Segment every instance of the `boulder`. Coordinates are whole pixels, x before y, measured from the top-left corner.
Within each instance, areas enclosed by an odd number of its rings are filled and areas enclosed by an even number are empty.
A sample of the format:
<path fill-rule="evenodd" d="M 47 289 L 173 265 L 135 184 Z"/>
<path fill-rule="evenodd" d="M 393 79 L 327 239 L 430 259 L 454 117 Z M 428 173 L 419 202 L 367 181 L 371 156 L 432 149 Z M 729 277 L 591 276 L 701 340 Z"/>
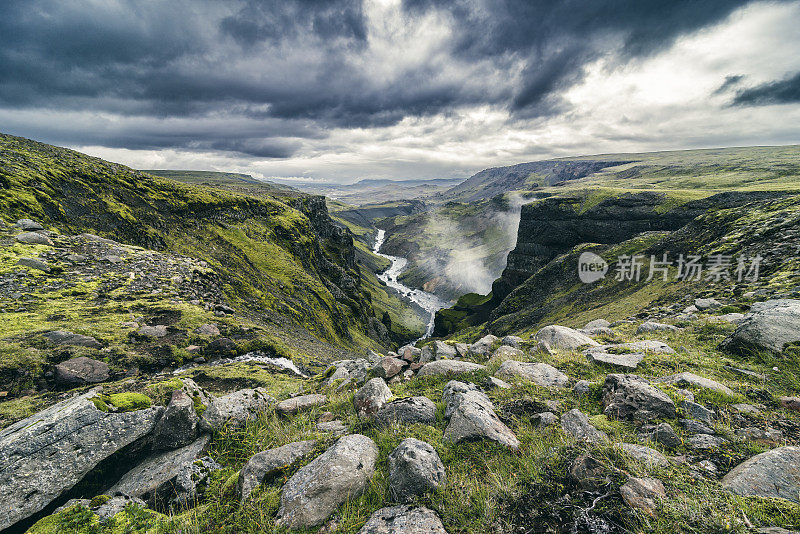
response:
<path fill-rule="evenodd" d="M 434 511 L 423 507 L 413 507 L 405 505 L 400 505 L 380 509 L 372 514 L 363 527 L 359 530 L 357 534 L 447 534 L 440 519 Z"/>
<path fill-rule="evenodd" d="M 24 257 L 17 260 L 17 265 L 34 269 L 39 270 L 45 272 L 50 272 L 50 267 L 47 262 L 41 260 L 36 258 Z"/>
<path fill-rule="evenodd" d="M 457 354 L 455 346 L 436 340 L 433 345 L 433 354 L 436 359 L 453 359 L 457 357 Z"/>
<path fill-rule="evenodd" d="M 371 417 L 383 407 L 392 396 L 392 392 L 386 384 L 383 378 L 373 378 L 355 393 L 353 400 L 356 411 L 359 417 L 364 418 Z"/>
<path fill-rule="evenodd" d="M 525 357 L 525 353 L 520 349 L 509 346 L 503 345 L 494 351 L 491 357 L 491 361 L 503 361 L 511 359 L 516 360 L 522 359 Z"/>
<path fill-rule="evenodd" d="M 246 500 L 255 488 L 267 480 L 281 473 L 312 452 L 316 445 L 316 441 L 312 440 L 303 441 L 290 443 L 282 446 L 257 453 L 250 458 L 240 471 L 237 483 L 237 490 L 242 501 Z"/>
<path fill-rule="evenodd" d="M 673 449 L 681 445 L 681 439 L 674 430 L 671 425 L 665 422 L 655 425 L 647 425 L 642 427 L 642 432 L 639 433 L 638 438 L 644 441 L 650 441 L 658 443 L 669 449 Z"/>
<path fill-rule="evenodd" d="M 539 428 L 543 428 L 551 426 L 559 422 L 558 416 L 551 412 L 541 412 L 543 413 L 536 414 L 531 417 L 532 422 Z"/>
<path fill-rule="evenodd" d="M 488 357 L 492 347 L 495 343 L 499 342 L 499 338 L 490 334 L 483 337 L 469 346 L 468 351 L 469 354 L 485 357 Z"/>
<path fill-rule="evenodd" d="M 687 434 L 707 434 L 712 435 L 715 433 L 714 430 L 709 427 L 705 424 L 699 421 L 692 420 L 686 419 L 681 419 L 680 422 Z"/>
<path fill-rule="evenodd" d="M 28 418 L 13 424 L 0 431 L 0 489 L 3 505 L 0 509 L 0 531 L 38 512 L 77 483 L 100 462 L 151 432 L 162 412 L 162 407 L 121 413 L 108 413 L 99 410 L 91 400 L 99 393 L 97 389 L 58 403 Z"/>
<path fill-rule="evenodd" d="M 689 372 L 684 372 L 657 379 L 657 381 L 674 384 L 680 387 L 694 386 L 713 390 L 731 396 L 735 396 L 734 392 L 726 386 L 713 380 L 705 378 Z"/>
<path fill-rule="evenodd" d="M 153 432 L 153 447 L 157 450 L 164 450 L 173 449 L 185 446 L 191 443 L 196 439 L 199 429 L 199 418 L 196 412 L 193 399 L 181 389 L 173 392 L 169 403 Z"/>
<path fill-rule="evenodd" d="M 430 362 L 435 360 L 436 358 L 434 354 L 433 350 L 430 345 L 425 345 L 421 350 L 421 354 L 417 364 L 422 365 Z"/>
<path fill-rule="evenodd" d="M 721 482 L 723 488 L 733 493 L 744 496 L 757 496 L 769 498 L 780 498 L 795 502 L 800 502 L 800 446 L 784 446 L 754 456 L 740 464 L 723 477 Z"/>
<path fill-rule="evenodd" d="M 657 507 L 657 501 L 666 496 L 663 484 L 660 480 L 648 477 L 643 478 L 631 477 L 624 485 L 620 487 L 620 493 L 625 503 L 632 508 L 639 509 L 653 516 Z"/>
<path fill-rule="evenodd" d="M 576 408 L 569 411 L 562 415 L 561 420 L 561 426 L 565 433 L 579 441 L 584 441 L 591 444 L 596 444 L 608 441 L 608 436 L 594 427 L 590 422 L 586 415 Z"/>
<path fill-rule="evenodd" d="M 200 335 L 207 336 L 220 336 L 220 331 L 217 325 L 212 323 L 213 324 L 204 324 L 197 328 L 196 333 Z"/>
<path fill-rule="evenodd" d="M 497 388 L 500 389 L 510 389 L 512 386 L 506 382 L 498 378 L 494 377 L 488 377 L 482 385 L 485 389 L 489 390 Z"/>
<path fill-rule="evenodd" d="M 510 360 L 507 360 L 501 365 L 496 374 L 498 377 L 509 379 L 517 377 L 523 378 L 543 387 L 566 387 L 569 379 L 566 375 L 551 365 L 543 363 L 527 363 Z"/>
<path fill-rule="evenodd" d="M 584 453 L 575 458 L 571 464 L 569 472 L 572 480 L 579 484 L 584 490 L 595 490 L 609 483 L 607 470 L 603 464 L 589 454 Z"/>
<path fill-rule="evenodd" d="M 676 331 L 679 329 L 672 325 L 665 324 L 652 321 L 646 321 L 637 328 L 635 334 L 649 333 L 653 332 L 666 331 Z"/>
<path fill-rule="evenodd" d="M 642 445 L 627 443 L 620 443 L 618 446 L 625 454 L 648 466 L 658 466 L 662 467 L 667 466 L 669 462 L 666 456 L 656 450 L 646 446 Z"/>
<path fill-rule="evenodd" d="M 165 337 L 168 333 L 168 328 L 164 325 L 157 325 L 153 326 L 145 325 L 140 327 L 138 331 L 137 331 L 140 336 L 157 339 Z"/>
<path fill-rule="evenodd" d="M 722 307 L 722 303 L 712 298 L 699 298 L 694 300 L 694 305 L 698 311 L 703 311 L 715 309 Z"/>
<path fill-rule="evenodd" d="M 55 366 L 55 378 L 58 383 L 67 386 L 74 386 L 97 383 L 106 381 L 109 377 L 109 366 L 104 362 L 98 361 L 87 357 L 81 356 L 63 362 Z"/>
<path fill-rule="evenodd" d="M 734 350 L 763 349 L 778 353 L 782 352 L 785 345 L 793 342 L 800 341 L 800 300 L 792 299 L 779 299 L 753 303 L 750 311 L 738 325 L 736 329 L 722 344 L 723 348 Z"/>
<path fill-rule="evenodd" d="M 342 388 L 351 384 L 360 385 L 364 383 L 368 378 L 373 365 L 366 359 L 341 360 L 333 362 L 326 373 L 326 377 L 322 383 L 325 386 L 329 386 L 337 381 L 341 381 L 338 388 Z M 379 361 L 383 358 L 379 357 Z"/>
<path fill-rule="evenodd" d="M 781 406 L 787 409 L 795 411 L 800 411 L 800 397 L 781 396 L 778 400 Z"/>
<path fill-rule="evenodd" d="M 181 470 L 186 468 L 202 456 L 210 440 L 210 436 L 206 435 L 199 438 L 189 445 L 178 449 L 158 453 L 151 456 L 122 476 L 119 481 L 105 492 L 110 495 L 122 495 L 143 499 L 152 507 L 162 508 L 174 498 L 174 482 Z"/>
<path fill-rule="evenodd" d="M 574 329 L 557 325 L 551 325 L 541 329 L 534 335 L 534 340 L 544 344 L 551 349 L 574 350 L 584 346 L 598 346 L 598 343 L 586 335 Z"/>
<path fill-rule="evenodd" d="M 607 346 L 608 347 L 614 347 L 629 350 L 633 352 L 656 353 L 673 354 L 676 352 L 671 347 L 662 341 L 654 340 L 643 340 Z"/>
<path fill-rule="evenodd" d="M 402 371 L 406 364 L 406 363 L 397 358 L 391 357 L 384 357 L 378 364 L 373 367 L 372 371 L 374 375 L 380 378 L 388 380 L 397 375 Z"/>
<path fill-rule="evenodd" d="M 715 414 L 714 412 L 697 403 L 687 400 L 682 400 L 679 405 L 689 417 L 699 420 L 707 424 L 712 424 Z"/>
<path fill-rule="evenodd" d="M 243 389 L 218 398 L 213 399 L 208 407 L 201 416 L 200 425 L 201 429 L 208 431 L 216 430 L 224 426 L 239 427 L 250 421 L 255 420 L 259 414 L 265 411 L 275 403 L 275 399 L 269 396 L 264 388 Z"/>
<path fill-rule="evenodd" d="M 287 481 L 282 490 L 281 503 L 277 516 L 277 524 L 290 529 L 308 528 L 320 525 L 347 500 L 357 498 L 365 489 L 374 472 L 379 449 L 372 440 L 365 436 L 357 434 L 341 437 L 338 442 L 310 463 L 299 470 Z"/>
<path fill-rule="evenodd" d="M 15 224 L 16 227 L 24 231 L 34 231 L 43 230 L 44 228 L 41 224 L 31 219 L 24 218 L 18 220 Z"/>
<path fill-rule="evenodd" d="M 638 420 L 648 420 L 661 417 L 674 418 L 676 413 L 675 406 L 671 398 L 663 392 L 652 386 L 647 380 L 635 375 L 608 374 L 604 383 L 603 396 L 604 414 L 617 419 Z"/>
<path fill-rule="evenodd" d="M 614 367 L 631 370 L 635 369 L 644 358 L 644 353 L 632 353 L 614 354 L 605 352 L 601 350 L 588 350 L 584 352 L 589 362 L 600 364 L 605 364 Z"/>
<path fill-rule="evenodd" d="M 501 343 L 505 346 L 509 346 L 515 348 L 521 348 L 523 341 L 521 337 L 509 335 L 502 338 Z"/>
<path fill-rule="evenodd" d="M 405 398 L 390 402 L 381 408 L 375 415 L 375 419 L 377 423 L 383 426 L 389 426 L 394 423 L 413 424 L 423 424 L 430 425 L 434 423 L 436 419 L 435 415 L 436 407 L 434 403 L 425 396 L 416 396 L 418 397 Z"/>
<path fill-rule="evenodd" d="M 43 334 L 43 336 L 48 343 L 52 345 L 56 345 L 60 346 L 64 345 L 73 346 L 79 346 L 91 348 L 101 348 L 102 344 L 93 337 L 74 333 L 66 331 L 51 331 Z"/>
<path fill-rule="evenodd" d="M 608 328 L 612 325 L 610 322 L 604 319 L 596 319 L 589 322 L 584 326 L 584 330 L 591 330 L 597 328 Z"/>
<path fill-rule="evenodd" d="M 444 438 L 457 443 L 463 441 L 482 439 L 489 439 L 515 450 L 519 448 L 519 441 L 511 430 L 500 421 L 489 398 L 473 384 L 468 384 L 461 382 L 451 381 L 446 384 L 443 394 L 443 400 L 446 405 L 445 417 L 450 420 L 444 432 Z"/>
<path fill-rule="evenodd" d="M 327 396 L 323 394 L 310 394 L 290 398 L 278 403 L 275 408 L 276 412 L 285 415 L 292 415 L 309 410 L 315 407 L 323 405 L 327 403 Z"/>
<path fill-rule="evenodd" d="M 390 454 L 388 458 L 389 488 L 393 499 L 398 502 L 408 502 L 417 496 L 421 496 L 442 486 L 446 483 L 445 468 L 435 449 L 428 443 L 412 438 L 406 438 Z"/>
<path fill-rule="evenodd" d="M 437 360 L 424 365 L 418 372 L 418 377 L 452 374 L 468 373 L 485 370 L 485 366 L 471 362 L 456 360 Z"/>
<path fill-rule="evenodd" d="M 16 240 L 21 243 L 30 244 L 35 244 L 42 245 L 53 246 L 53 243 L 51 239 L 45 235 L 37 232 L 24 232 L 16 236 Z"/>
<path fill-rule="evenodd" d="M 741 323 L 745 319 L 746 315 L 741 313 L 729 313 L 721 315 L 715 317 L 716 320 L 732 323 L 737 325 Z"/>

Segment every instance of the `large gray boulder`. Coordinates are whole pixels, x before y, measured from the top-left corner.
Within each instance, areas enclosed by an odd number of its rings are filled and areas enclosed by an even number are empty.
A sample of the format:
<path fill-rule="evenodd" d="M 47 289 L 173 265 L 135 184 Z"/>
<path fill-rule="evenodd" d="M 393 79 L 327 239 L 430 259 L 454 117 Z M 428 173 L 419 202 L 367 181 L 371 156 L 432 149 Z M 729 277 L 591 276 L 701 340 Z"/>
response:
<path fill-rule="evenodd" d="M 16 227 L 24 231 L 34 231 L 43 230 L 44 228 L 41 224 L 31 219 L 24 218 L 18 220 L 15 224 Z"/>
<path fill-rule="evenodd" d="M 674 418 L 676 413 L 675 405 L 671 398 L 663 392 L 654 387 L 646 380 L 636 375 L 608 374 L 604 383 L 603 396 L 604 414 L 612 418 L 644 421 L 656 418 Z"/>
<path fill-rule="evenodd" d="M 144 499 L 151 507 L 162 507 L 173 498 L 174 486 L 173 482 L 181 471 L 200 457 L 205 450 L 210 440 L 210 436 L 204 435 L 185 447 L 152 455 L 122 476 L 119 481 L 105 492 L 110 495 L 122 495 Z"/>
<path fill-rule="evenodd" d="M 443 400 L 446 405 L 445 417 L 450 419 L 444 433 L 444 438 L 457 443 L 463 441 L 482 439 L 489 439 L 515 450 L 519 448 L 519 441 L 511 430 L 500 421 L 489 398 L 473 384 L 468 384 L 461 382 L 451 381 L 446 384 L 443 394 Z"/>
<path fill-rule="evenodd" d="M 511 379 L 519 377 L 532 382 L 543 387 L 566 387 L 569 380 L 567 376 L 551 365 L 543 363 L 529 363 L 510 360 L 506 360 L 499 368 L 496 375 L 502 378 Z"/>
<path fill-rule="evenodd" d="M 199 430 L 199 418 L 196 412 L 193 400 L 184 390 L 180 389 L 173 392 L 169 403 L 163 415 L 156 425 L 153 434 L 153 447 L 158 450 L 164 450 L 173 449 L 185 446 L 193 442 L 197 437 Z"/>
<path fill-rule="evenodd" d="M 257 419 L 258 415 L 264 412 L 275 403 L 275 399 L 268 395 L 264 387 L 254 389 L 243 389 L 218 398 L 214 398 L 208 408 L 203 412 L 200 422 L 201 429 L 208 431 L 219 429 L 226 425 L 233 427 L 239 427 L 250 421 Z"/>
<path fill-rule="evenodd" d="M 21 243 L 30 244 L 35 244 L 53 246 L 53 243 L 51 239 L 45 235 L 37 232 L 24 232 L 16 236 L 16 240 Z"/>
<path fill-rule="evenodd" d="M 237 488 L 242 501 L 246 500 L 253 490 L 269 478 L 273 477 L 311 453 L 317 444 L 315 440 L 302 441 L 290 443 L 276 448 L 260 452 L 251 457 L 240 471 L 237 483 Z"/>
<path fill-rule="evenodd" d="M 429 491 L 433 491 L 446 483 L 445 468 L 435 449 L 428 443 L 412 438 L 406 438 L 388 456 L 389 487 L 392 497 L 399 502 L 406 502 Z"/>
<path fill-rule="evenodd" d="M 327 403 L 327 396 L 323 394 L 310 394 L 290 398 L 278 403 L 275 408 L 276 412 L 285 415 L 292 415 L 309 410 L 315 407 L 323 405 Z"/>
<path fill-rule="evenodd" d="M 792 299 L 780 299 L 754 303 L 748 313 L 728 339 L 723 342 L 724 347 L 736 350 L 749 349 L 764 349 L 777 353 L 781 352 L 786 344 L 800 341 L 800 300 Z"/>
<path fill-rule="evenodd" d="M 598 364 L 605 364 L 614 367 L 629 370 L 635 369 L 644 358 L 644 353 L 631 353 L 615 354 L 606 352 L 602 350 L 589 350 L 584 352 L 588 361 Z"/>
<path fill-rule="evenodd" d="M 55 375 L 57 383 L 67 386 L 73 386 L 98 383 L 108 380 L 109 376 L 109 366 L 107 363 L 95 360 L 87 357 L 81 356 L 63 362 L 55 366 Z"/>
<path fill-rule="evenodd" d="M 292 529 L 307 528 L 320 525 L 342 504 L 349 499 L 356 498 L 363 492 L 373 475 L 378 454 L 378 448 L 370 438 L 359 434 L 352 434 L 341 438 L 324 453 L 295 473 L 284 485 L 281 497 L 281 505 L 277 515 L 277 525 Z"/>
<path fill-rule="evenodd" d="M 569 350 L 575 350 L 584 346 L 597 346 L 600 344 L 586 335 L 574 329 L 558 325 L 551 325 L 541 329 L 534 335 L 534 341 L 541 342 L 554 349 Z"/>
<path fill-rule="evenodd" d="M 99 410 L 91 400 L 99 391 L 94 390 L 79 396 L 68 399 L 0 431 L 0 492 L 3 504 L 0 508 L 0 531 L 40 511 L 65 491 L 71 488 L 99 463 L 124 447 L 151 433 L 162 411 L 160 407 L 123 413 L 108 413 Z"/>
<path fill-rule="evenodd" d="M 455 346 L 436 340 L 433 345 L 433 353 L 436 359 L 453 359 L 457 357 L 457 354 Z"/>
<path fill-rule="evenodd" d="M 417 376 L 431 376 L 453 374 L 468 373 L 485 370 L 485 366 L 471 362 L 456 360 L 438 360 L 426 364 L 420 369 Z"/>
<path fill-rule="evenodd" d="M 353 400 L 356 411 L 359 417 L 366 418 L 374 416 L 386 403 L 392 397 L 392 393 L 383 378 L 373 378 L 355 393 Z"/>
<path fill-rule="evenodd" d="M 643 445 L 628 443 L 619 443 L 617 446 L 627 455 L 644 464 L 647 466 L 657 466 L 664 467 L 669 464 L 668 458 L 658 451 L 649 447 Z"/>
<path fill-rule="evenodd" d="M 525 358 L 525 353 L 520 349 L 505 345 L 498 347 L 494 352 L 491 357 L 491 361 L 493 362 L 509 360 L 519 360 Z"/>
<path fill-rule="evenodd" d="M 488 334 L 469 346 L 468 351 L 469 354 L 478 356 L 487 357 L 491 351 L 491 347 L 496 343 L 499 342 L 499 338 L 493 335 Z"/>
<path fill-rule="evenodd" d="M 723 477 L 722 482 L 723 488 L 736 494 L 744 496 L 755 496 L 786 499 L 795 502 L 800 502 L 800 446 L 787 446 L 777 448 L 757 455 L 740 464 Z"/>
<path fill-rule="evenodd" d="M 369 519 L 358 532 L 358 534 L 447 534 L 440 519 L 434 511 L 423 507 L 413 507 L 405 505 L 400 505 L 380 509 L 371 515 Z"/>
<path fill-rule="evenodd" d="M 431 400 L 424 396 L 416 396 L 418 397 L 405 398 L 389 402 L 378 411 L 375 416 L 375 421 L 382 426 L 389 426 L 394 423 L 413 424 L 421 424 L 432 425 L 436 419 L 436 406 Z"/>
<path fill-rule="evenodd" d="M 361 359 L 341 360 L 333 362 L 326 373 L 327 377 L 323 380 L 322 385 L 327 386 L 331 385 L 340 380 L 338 387 L 343 388 L 351 384 L 359 385 L 364 383 L 369 376 L 373 364 L 366 359 Z"/>

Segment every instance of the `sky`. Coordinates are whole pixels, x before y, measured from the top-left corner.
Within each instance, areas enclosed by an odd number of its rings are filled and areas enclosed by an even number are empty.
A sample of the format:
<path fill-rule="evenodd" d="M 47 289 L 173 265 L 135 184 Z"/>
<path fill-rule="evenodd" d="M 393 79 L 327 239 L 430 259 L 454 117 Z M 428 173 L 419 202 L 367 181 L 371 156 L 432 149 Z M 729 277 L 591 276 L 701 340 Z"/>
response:
<path fill-rule="evenodd" d="M 488 167 L 573 155 L 728 146 L 798 144 L 800 133 L 800 1 L 690 0 L 225 0 L 4 0 L 0 28 L 0 131 L 72 148 L 140 169 L 187 169 L 241 172 L 259 177 L 348 183 L 367 178 L 412 179 L 465 177 Z"/>

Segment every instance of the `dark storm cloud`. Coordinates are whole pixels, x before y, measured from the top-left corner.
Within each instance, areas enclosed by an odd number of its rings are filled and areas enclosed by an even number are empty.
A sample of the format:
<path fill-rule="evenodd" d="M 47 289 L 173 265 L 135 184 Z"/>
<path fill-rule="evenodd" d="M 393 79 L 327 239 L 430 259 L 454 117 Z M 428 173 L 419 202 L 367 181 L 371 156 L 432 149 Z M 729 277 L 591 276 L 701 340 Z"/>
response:
<path fill-rule="evenodd" d="M 408 12 L 416 13 L 437 10 L 451 14 L 457 25 L 454 53 L 467 58 L 492 57 L 511 55 L 525 58 L 526 65 L 522 79 L 511 103 L 515 109 L 534 108 L 543 113 L 558 108 L 548 104 L 558 92 L 581 79 L 581 67 L 607 52 L 611 39 L 622 39 L 623 46 L 621 60 L 644 56 L 669 47 L 677 37 L 719 21 L 749 1 L 745 0 L 708 0 L 701 2 L 694 0 L 593 0 L 588 2 L 577 0 L 483 0 L 403 0 Z"/>
<path fill-rule="evenodd" d="M 218 118 L 234 127 L 241 119 L 278 121 L 264 131 L 229 132 L 230 128 L 206 127 L 203 122 L 169 131 L 170 124 L 160 124 L 158 132 L 139 121 L 96 132 L 74 132 L 75 138 L 113 146 L 231 151 L 256 157 L 288 157 L 299 148 L 298 138 L 317 138 L 333 127 L 357 128 L 392 125 L 406 117 L 447 113 L 459 106 L 487 104 L 513 110 L 520 119 L 564 112 L 559 95 L 582 78 L 582 68 L 590 61 L 611 54 L 618 62 L 666 49 L 677 37 L 722 20 L 746 0 L 625 0 L 406 0 L 402 10 L 411 26 L 426 14 L 438 13 L 453 26 L 452 36 L 437 53 L 445 55 L 444 65 L 427 57 L 384 75 L 377 75 L 369 58 L 370 23 L 365 6 L 360 0 L 172 0 L 163 3 L 140 0 L 4 0 L 0 28 L 0 109 L 49 110 L 106 113 L 126 118 Z M 404 58 L 408 51 L 400 48 L 386 62 Z M 736 99 L 759 100 L 745 92 Z"/>
<path fill-rule="evenodd" d="M 754 105 L 787 104 L 800 102 L 800 71 L 784 79 L 767 83 L 751 88 L 739 91 L 732 102 L 736 105 Z"/>
<path fill-rule="evenodd" d="M 290 2 L 283 0 L 249 0 L 234 14 L 223 18 L 220 24 L 222 30 L 242 44 L 250 46 L 263 41 L 279 42 L 288 36 L 295 37 L 302 33 L 309 31 L 315 35 L 324 39 L 338 38 L 365 41 L 367 32 L 361 2 L 357 0 L 329 0 Z"/>

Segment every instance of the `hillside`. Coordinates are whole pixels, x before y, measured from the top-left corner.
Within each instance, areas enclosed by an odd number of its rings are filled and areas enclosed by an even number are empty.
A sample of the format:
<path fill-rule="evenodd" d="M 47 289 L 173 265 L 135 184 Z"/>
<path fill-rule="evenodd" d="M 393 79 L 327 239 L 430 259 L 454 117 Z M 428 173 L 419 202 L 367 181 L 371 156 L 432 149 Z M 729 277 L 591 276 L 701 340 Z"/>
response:
<path fill-rule="evenodd" d="M 63 331 L 101 337 L 119 371 L 135 366 L 151 370 L 192 360 L 185 347 L 195 344 L 189 331 L 214 319 L 215 310 L 224 309 L 235 345 L 231 352 L 241 354 L 256 348 L 314 367 L 341 356 L 417 336 L 405 329 L 403 317 L 408 315 L 401 300 L 389 296 L 372 273 L 359 264 L 352 236 L 329 218 L 323 198 L 258 185 L 259 195 L 237 193 L 218 187 L 187 186 L 64 149 L 4 135 L 0 139 L 0 212 L 5 220 L 32 219 L 45 226 L 60 253 L 48 258 L 48 272 L 20 270 L 19 259 L 49 254 L 41 245 L 20 243 L 7 233 L 3 238 L 5 347 L 2 373 L 10 396 L 43 383 L 41 374 L 54 357 L 57 362 L 70 354 L 40 346 L 40 331 Z M 141 315 L 147 323 L 180 325 L 184 333 L 164 342 L 141 343 L 116 323 Z M 379 320 L 387 310 L 394 316 L 396 332 L 388 332 Z M 192 266 L 188 271 L 170 267 L 182 258 Z M 107 238 L 112 240 L 108 250 L 93 250 Z M 70 249 L 84 259 L 70 260 Z M 74 240 L 81 234 L 100 236 Z"/>

